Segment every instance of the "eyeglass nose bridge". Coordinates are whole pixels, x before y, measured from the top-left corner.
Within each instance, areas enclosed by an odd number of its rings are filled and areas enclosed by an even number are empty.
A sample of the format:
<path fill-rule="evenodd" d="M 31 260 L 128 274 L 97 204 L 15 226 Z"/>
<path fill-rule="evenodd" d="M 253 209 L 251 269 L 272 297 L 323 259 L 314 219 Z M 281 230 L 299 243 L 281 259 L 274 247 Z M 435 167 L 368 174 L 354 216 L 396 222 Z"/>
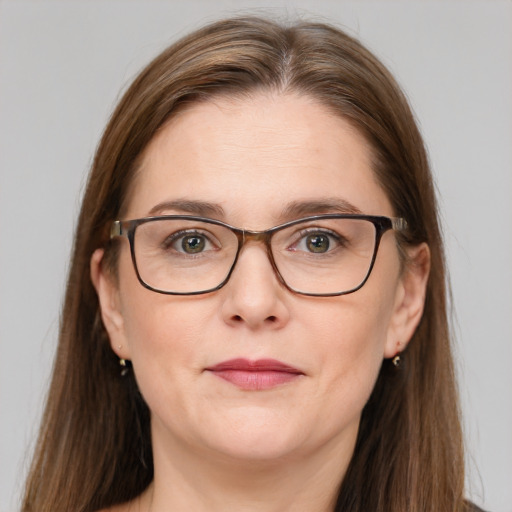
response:
<path fill-rule="evenodd" d="M 229 280 L 238 262 L 241 253 L 246 243 L 251 241 L 261 243 L 263 243 L 265 247 L 267 256 L 275 275 L 280 283 L 286 288 L 290 289 L 280 272 L 275 262 L 274 257 L 272 252 L 271 241 L 272 236 L 275 232 L 275 228 L 263 231 L 257 231 L 241 229 L 235 232 L 238 238 L 239 243 L 238 246 L 238 250 L 230 271 L 224 284 Z"/>
<path fill-rule="evenodd" d="M 270 239 L 272 234 L 272 230 L 260 231 L 245 230 L 241 230 L 241 245 L 244 246 L 248 241 L 262 242 L 268 247 L 270 244 Z"/>

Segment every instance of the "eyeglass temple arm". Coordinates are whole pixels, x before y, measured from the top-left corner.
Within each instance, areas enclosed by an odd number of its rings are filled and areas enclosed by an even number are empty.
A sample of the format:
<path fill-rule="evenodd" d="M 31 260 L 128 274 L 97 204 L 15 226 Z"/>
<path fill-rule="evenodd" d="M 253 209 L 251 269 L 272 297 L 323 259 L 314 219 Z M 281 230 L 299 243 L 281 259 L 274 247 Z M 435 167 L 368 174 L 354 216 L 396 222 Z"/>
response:
<path fill-rule="evenodd" d="M 122 236 L 123 234 L 121 221 L 117 220 L 112 223 L 110 231 L 110 237 L 111 239 L 117 236 Z"/>
<path fill-rule="evenodd" d="M 396 218 L 390 218 L 393 230 L 402 231 L 406 230 L 408 225 L 406 220 L 402 218 L 398 218 L 394 217 Z"/>

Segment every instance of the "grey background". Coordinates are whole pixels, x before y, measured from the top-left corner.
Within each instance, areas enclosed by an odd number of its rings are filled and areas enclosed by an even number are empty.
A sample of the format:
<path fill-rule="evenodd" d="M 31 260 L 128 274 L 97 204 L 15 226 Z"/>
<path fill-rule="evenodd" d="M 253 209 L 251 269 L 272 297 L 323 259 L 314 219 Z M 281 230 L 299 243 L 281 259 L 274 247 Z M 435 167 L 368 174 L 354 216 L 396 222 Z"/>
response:
<path fill-rule="evenodd" d="M 318 17 L 343 25 L 372 48 L 395 73 L 411 100 L 425 136 L 438 184 L 453 287 L 454 330 L 468 451 L 468 490 L 475 501 L 494 512 L 512 512 L 512 188 L 512 3 L 508 1 L 330 1 L 326 0 L 282 1 L 110 1 L 82 0 L 25 2 L 0 0 L 0 505 L 0 512 L 14 511 L 33 443 L 50 372 L 69 252 L 85 176 L 102 129 L 119 94 L 142 65 L 173 40 L 205 22 L 242 9 L 254 12 Z"/>

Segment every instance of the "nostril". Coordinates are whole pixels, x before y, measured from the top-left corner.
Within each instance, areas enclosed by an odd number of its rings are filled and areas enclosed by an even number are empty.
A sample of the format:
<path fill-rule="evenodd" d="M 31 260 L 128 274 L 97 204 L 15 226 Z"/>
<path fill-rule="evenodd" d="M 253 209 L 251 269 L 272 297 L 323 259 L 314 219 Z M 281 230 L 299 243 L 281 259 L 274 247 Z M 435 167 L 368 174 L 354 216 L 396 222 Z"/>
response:
<path fill-rule="evenodd" d="M 264 320 L 268 323 L 276 323 L 278 322 L 278 318 L 274 315 L 272 315 L 268 317 Z M 244 322 L 244 318 L 242 316 L 238 315 L 233 315 L 232 318 L 233 321 L 238 323 L 240 322 Z"/>

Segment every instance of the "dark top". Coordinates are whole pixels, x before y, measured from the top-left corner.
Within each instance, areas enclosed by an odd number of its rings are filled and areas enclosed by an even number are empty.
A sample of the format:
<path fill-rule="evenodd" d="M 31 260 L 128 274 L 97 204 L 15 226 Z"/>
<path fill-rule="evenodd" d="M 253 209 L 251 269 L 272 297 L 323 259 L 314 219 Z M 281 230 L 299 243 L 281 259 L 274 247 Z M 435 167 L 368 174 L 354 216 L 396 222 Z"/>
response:
<path fill-rule="evenodd" d="M 469 512 L 487 512 L 472 503 L 469 503 Z"/>

